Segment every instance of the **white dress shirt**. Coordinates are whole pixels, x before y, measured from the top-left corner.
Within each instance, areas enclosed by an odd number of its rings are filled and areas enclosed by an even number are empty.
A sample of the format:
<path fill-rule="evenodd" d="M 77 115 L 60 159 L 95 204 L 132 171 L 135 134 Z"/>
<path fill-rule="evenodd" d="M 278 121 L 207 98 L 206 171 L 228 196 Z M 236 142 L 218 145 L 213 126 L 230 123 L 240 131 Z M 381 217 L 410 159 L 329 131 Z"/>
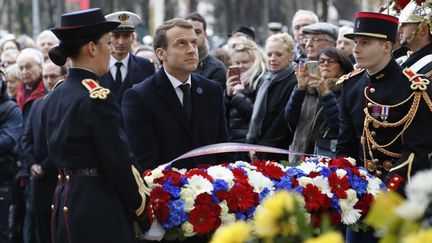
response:
<path fill-rule="evenodd" d="M 179 86 L 183 84 L 185 84 L 173 76 L 171 75 L 164 69 L 165 72 L 173 87 L 179 99 L 181 104 L 183 105 L 183 92 L 180 88 Z M 189 84 L 189 89 L 191 86 L 191 76 L 190 74 L 186 82 L 185 83 Z"/>
<path fill-rule="evenodd" d="M 112 56 L 110 58 L 110 63 L 109 65 L 111 74 L 114 79 L 115 79 L 117 70 L 117 67 L 114 65 L 118 62 L 122 62 L 123 65 L 122 65 L 120 69 L 122 77 L 122 82 L 123 82 L 127 74 L 127 70 L 129 59 L 130 54 L 128 53 L 126 57 L 120 61 L 116 59 Z"/>

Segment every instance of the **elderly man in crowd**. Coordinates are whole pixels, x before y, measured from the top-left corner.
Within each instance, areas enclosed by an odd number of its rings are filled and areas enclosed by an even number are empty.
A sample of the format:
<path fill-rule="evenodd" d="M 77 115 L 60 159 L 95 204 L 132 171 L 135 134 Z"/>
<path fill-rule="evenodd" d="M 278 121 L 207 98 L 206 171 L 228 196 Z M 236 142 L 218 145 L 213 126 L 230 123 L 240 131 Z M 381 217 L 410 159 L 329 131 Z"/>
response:
<path fill-rule="evenodd" d="M 296 44 L 294 50 L 294 54 L 293 61 L 296 62 L 304 61 L 307 59 L 303 42 L 303 35 L 301 30 L 302 28 L 311 24 L 317 23 L 319 21 L 317 16 L 314 12 L 306 10 L 298 10 L 294 15 L 292 21 L 292 29 L 294 40 Z"/>
<path fill-rule="evenodd" d="M 48 55 L 48 51 L 54 46 L 58 45 L 59 41 L 55 35 L 49 30 L 44 30 L 37 36 L 36 43 L 37 47 L 42 53 L 44 57 L 44 60 L 48 60 L 49 59 Z"/>

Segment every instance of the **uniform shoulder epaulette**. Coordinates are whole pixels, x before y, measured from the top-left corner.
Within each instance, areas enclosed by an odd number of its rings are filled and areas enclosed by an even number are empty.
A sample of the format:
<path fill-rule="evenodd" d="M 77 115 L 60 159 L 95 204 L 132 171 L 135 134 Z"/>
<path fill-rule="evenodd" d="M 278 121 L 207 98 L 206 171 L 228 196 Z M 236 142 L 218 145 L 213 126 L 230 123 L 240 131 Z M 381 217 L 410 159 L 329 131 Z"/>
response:
<path fill-rule="evenodd" d="M 82 83 L 90 93 L 90 98 L 95 99 L 106 99 L 108 95 L 110 92 L 110 90 L 99 85 L 95 80 L 91 79 L 84 79 L 82 82 Z"/>
<path fill-rule="evenodd" d="M 364 69 L 357 69 L 353 71 L 340 77 L 336 83 L 336 85 L 340 85 L 344 83 L 345 81 L 362 73 L 366 70 Z"/>
<path fill-rule="evenodd" d="M 430 83 L 430 81 L 429 80 L 425 78 L 425 75 L 416 73 L 409 68 L 404 68 L 402 72 L 407 77 L 409 82 L 411 82 L 410 88 L 414 91 L 425 91 Z"/>

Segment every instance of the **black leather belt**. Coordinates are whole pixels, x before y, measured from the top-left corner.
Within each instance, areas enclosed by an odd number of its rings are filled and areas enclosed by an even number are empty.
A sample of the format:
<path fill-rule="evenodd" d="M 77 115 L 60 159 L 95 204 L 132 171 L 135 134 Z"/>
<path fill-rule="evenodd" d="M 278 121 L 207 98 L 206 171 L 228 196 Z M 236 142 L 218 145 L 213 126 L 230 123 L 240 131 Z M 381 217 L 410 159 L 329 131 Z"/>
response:
<path fill-rule="evenodd" d="M 60 173 L 67 175 L 74 176 L 72 175 L 93 176 L 101 176 L 104 174 L 97 168 L 80 168 L 78 169 L 60 168 Z"/>

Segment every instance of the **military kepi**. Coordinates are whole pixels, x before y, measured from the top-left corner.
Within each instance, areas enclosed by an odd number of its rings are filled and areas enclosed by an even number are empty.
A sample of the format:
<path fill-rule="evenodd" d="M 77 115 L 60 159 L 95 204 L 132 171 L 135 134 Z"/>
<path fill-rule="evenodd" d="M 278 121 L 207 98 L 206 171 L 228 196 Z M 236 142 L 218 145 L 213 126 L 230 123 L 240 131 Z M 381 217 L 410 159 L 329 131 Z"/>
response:
<path fill-rule="evenodd" d="M 376 38 L 389 40 L 395 42 L 397 37 L 398 19 L 394 16 L 377 13 L 371 12 L 357 12 L 355 15 L 354 31 L 355 32 L 343 35 L 347 38 L 352 39 L 357 36 L 375 37 Z"/>
<path fill-rule="evenodd" d="M 114 29 L 121 23 L 113 21 L 107 21 L 104 16 L 100 8 L 94 8 L 90 9 L 63 14 L 61 18 L 61 26 L 50 30 L 61 40 L 68 40 L 85 37 L 94 36 L 112 31 Z"/>
<path fill-rule="evenodd" d="M 120 25 L 114 30 L 111 32 L 133 32 L 135 31 L 135 27 L 140 23 L 141 23 L 141 18 L 137 15 L 134 13 L 127 11 L 119 11 L 106 15 L 105 18 L 109 21 L 116 21 L 120 23 Z"/>

